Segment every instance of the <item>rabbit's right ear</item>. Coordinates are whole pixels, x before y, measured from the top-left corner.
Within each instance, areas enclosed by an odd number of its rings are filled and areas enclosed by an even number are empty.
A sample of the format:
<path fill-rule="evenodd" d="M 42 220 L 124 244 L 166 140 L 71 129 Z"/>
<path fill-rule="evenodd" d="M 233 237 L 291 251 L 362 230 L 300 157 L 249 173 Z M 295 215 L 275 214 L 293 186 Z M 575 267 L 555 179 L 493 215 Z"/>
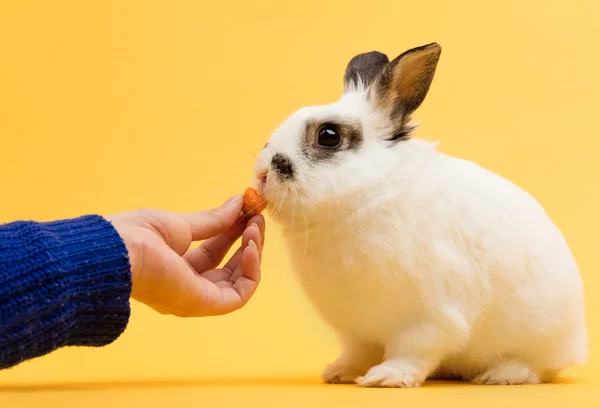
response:
<path fill-rule="evenodd" d="M 346 68 L 344 78 L 344 92 L 347 92 L 355 90 L 367 89 L 377 77 L 388 63 L 389 61 L 388 57 L 383 53 L 376 51 L 370 51 L 372 52 L 362 53 L 357 55 L 351 59 Z"/>
<path fill-rule="evenodd" d="M 369 90 L 369 96 L 379 110 L 386 113 L 395 127 L 399 137 L 404 135 L 405 131 L 403 128 L 413 112 L 421 105 L 427 94 L 431 85 L 441 53 L 441 46 L 435 42 L 427 45 L 411 49 L 403 53 L 388 64 L 384 68 L 375 80 Z"/>

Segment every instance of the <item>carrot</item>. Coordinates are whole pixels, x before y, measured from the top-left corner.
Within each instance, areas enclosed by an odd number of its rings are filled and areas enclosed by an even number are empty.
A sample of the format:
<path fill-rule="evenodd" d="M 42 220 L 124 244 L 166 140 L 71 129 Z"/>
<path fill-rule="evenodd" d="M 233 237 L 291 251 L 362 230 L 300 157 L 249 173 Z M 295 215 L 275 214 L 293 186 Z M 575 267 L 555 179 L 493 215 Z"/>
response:
<path fill-rule="evenodd" d="M 250 187 L 245 192 L 243 196 L 243 206 L 242 211 L 245 216 L 250 217 L 260 214 L 267 206 L 267 202 L 258 193 L 255 189 Z"/>

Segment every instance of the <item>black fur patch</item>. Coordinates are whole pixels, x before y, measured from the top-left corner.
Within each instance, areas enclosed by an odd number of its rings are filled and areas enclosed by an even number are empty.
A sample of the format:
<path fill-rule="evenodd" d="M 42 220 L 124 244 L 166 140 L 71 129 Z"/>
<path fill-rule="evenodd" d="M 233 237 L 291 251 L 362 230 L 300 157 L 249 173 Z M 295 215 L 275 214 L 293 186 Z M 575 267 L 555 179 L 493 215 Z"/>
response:
<path fill-rule="evenodd" d="M 410 138 L 415 127 L 406 123 L 403 123 L 400 127 L 400 128 L 395 131 L 393 135 L 389 138 L 386 140 L 393 142 L 397 142 L 404 141 L 410 139 Z"/>
<path fill-rule="evenodd" d="M 384 54 L 377 51 L 373 51 L 357 55 L 351 59 L 346 68 L 344 78 L 344 86 L 345 90 L 357 87 L 361 82 L 366 88 L 373 82 L 389 61 L 388 57 Z"/>
<path fill-rule="evenodd" d="M 295 171 L 292 163 L 290 159 L 286 156 L 282 154 L 278 153 L 272 157 L 271 162 L 271 166 L 276 173 L 283 179 L 286 180 L 293 179 Z"/>

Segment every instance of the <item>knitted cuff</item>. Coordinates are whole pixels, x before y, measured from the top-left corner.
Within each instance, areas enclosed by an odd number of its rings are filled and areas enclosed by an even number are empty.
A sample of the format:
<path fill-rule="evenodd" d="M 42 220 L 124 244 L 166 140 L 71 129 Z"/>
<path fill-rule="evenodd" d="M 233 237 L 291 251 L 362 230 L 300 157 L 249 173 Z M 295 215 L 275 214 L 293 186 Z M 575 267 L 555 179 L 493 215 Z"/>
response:
<path fill-rule="evenodd" d="M 119 337 L 127 326 L 130 314 L 129 300 L 132 286 L 129 259 L 125 244 L 110 222 L 97 215 L 89 215 L 79 218 L 46 223 L 20 222 L 0 227 L 0 293 L 0 359 L 0 366 L 7 364 L 12 365 L 28 358 L 37 357 L 64 346 L 103 346 L 111 343 Z M 8 356 L 3 352 L 9 352 L 13 356 Z"/>

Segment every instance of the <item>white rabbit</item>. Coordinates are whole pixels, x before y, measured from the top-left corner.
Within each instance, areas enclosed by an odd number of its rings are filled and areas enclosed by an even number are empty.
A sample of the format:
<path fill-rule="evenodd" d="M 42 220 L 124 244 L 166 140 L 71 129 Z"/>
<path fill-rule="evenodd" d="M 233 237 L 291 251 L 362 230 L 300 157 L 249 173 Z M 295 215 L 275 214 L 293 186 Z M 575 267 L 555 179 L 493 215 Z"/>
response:
<path fill-rule="evenodd" d="M 345 71 L 343 97 L 331 105 L 301 108 L 275 130 L 256 161 L 253 186 L 269 200 L 269 214 L 282 225 L 300 285 L 314 307 L 339 336 L 343 349 L 341 355 L 323 372 L 323 380 L 332 383 L 353 383 L 368 387 L 418 387 L 428 378 L 464 380 L 482 384 L 529 384 L 551 381 L 561 370 L 587 361 L 587 340 L 582 283 L 576 263 L 562 235 L 535 199 L 511 182 L 471 162 L 439 153 L 435 144 L 411 138 L 410 114 L 419 107 L 429 90 L 442 49 L 435 43 L 409 50 L 390 62 L 384 53 L 370 52 L 353 57 Z"/>

